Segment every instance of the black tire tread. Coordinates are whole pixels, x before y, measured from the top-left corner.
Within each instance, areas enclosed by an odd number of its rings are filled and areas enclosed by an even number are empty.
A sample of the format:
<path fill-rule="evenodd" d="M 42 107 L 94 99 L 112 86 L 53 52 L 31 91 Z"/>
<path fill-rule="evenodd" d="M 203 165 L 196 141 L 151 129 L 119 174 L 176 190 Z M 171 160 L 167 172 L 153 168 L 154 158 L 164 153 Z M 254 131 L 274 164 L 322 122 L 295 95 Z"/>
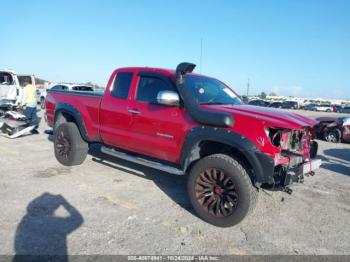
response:
<path fill-rule="evenodd" d="M 73 145 L 72 144 L 73 149 L 72 156 L 69 160 L 65 161 L 62 161 L 56 154 L 56 149 L 55 151 L 55 155 L 57 160 L 62 164 L 66 166 L 70 166 L 79 165 L 83 163 L 86 158 L 88 151 L 89 147 L 87 142 L 83 140 L 83 139 L 76 124 L 72 122 L 66 122 L 62 123 L 56 128 L 54 132 L 55 136 L 54 141 L 56 140 L 56 134 L 62 129 L 66 129 L 70 135 L 71 137 L 70 139 Z"/>
<path fill-rule="evenodd" d="M 228 155 L 222 154 L 215 154 L 210 157 L 222 159 L 228 162 L 232 165 L 234 166 L 241 171 L 238 175 L 240 176 L 242 180 L 246 183 L 250 191 L 250 197 L 251 195 L 249 210 L 247 214 L 248 215 L 253 211 L 256 205 L 258 198 L 258 190 L 253 185 L 251 179 L 243 165 L 239 163 L 239 161 L 233 158 Z"/>
<path fill-rule="evenodd" d="M 324 140 L 329 141 L 327 142 L 331 142 L 326 139 L 326 137 L 327 135 L 332 132 L 336 133 L 337 137 L 337 141 L 333 143 L 339 143 L 341 142 L 342 134 L 341 130 L 338 128 L 331 128 L 333 129 L 325 130 L 323 136 L 324 136 Z"/>
<path fill-rule="evenodd" d="M 249 206 L 247 212 L 242 214 L 243 211 L 237 210 L 238 216 L 233 215 L 232 221 L 224 221 L 206 215 L 202 215 L 197 212 L 200 217 L 207 222 L 220 227 L 227 227 L 235 225 L 239 223 L 254 210 L 258 199 L 258 190 L 254 187 L 246 169 L 245 169 L 243 164 L 241 164 L 239 160 L 232 157 L 232 156 L 224 154 L 214 154 L 205 157 L 198 161 L 192 168 L 189 175 L 188 191 L 191 195 L 192 181 L 196 176 L 195 171 L 196 173 L 198 168 L 200 171 L 201 165 L 207 165 L 207 162 L 218 159 L 225 162 L 229 165 L 234 167 L 238 171 L 234 174 L 241 184 L 244 191 L 249 190 L 247 191 L 249 198 Z M 244 205 L 248 203 L 243 203 Z"/>

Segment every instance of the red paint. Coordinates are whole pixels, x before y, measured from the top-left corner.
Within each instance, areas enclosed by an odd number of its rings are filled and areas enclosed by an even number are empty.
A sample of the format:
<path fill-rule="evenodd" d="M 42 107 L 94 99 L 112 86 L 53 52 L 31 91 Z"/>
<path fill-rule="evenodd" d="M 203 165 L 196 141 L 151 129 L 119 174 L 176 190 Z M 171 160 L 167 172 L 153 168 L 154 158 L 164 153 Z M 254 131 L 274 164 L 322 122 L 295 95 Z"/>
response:
<path fill-rule="evenodd" d="M 103 143 L 175 163 L 179 163 L 183 144 L 187 134 L 191 128 L 198 126 L 191 118 L 184 108 L 153 105 L 135 101 L 135 95 L 139 78 L 137 74 L 140 71 L 150 71 L 160 73 L 175 80 L 175 72 L 171 70 L 141 67 L 119 69 L 113 72 L 108 82 L 103 98 L 96 97 L 80 96 L 69 94 L 49 93 L 46 102 L 48 124 L 53 127 L 55 105 L 60 101 L 74 106 L 80 113 L 85 124 L 89 138 Z M 241 104 L 232 106 L 224 105 L 214 105 L 202 106 L 207 109 L 228 112 L 233 115 L 235 123 L 231 130 L 247 138 L 263 152 L 274 159 L 276 164 L 287 163 L 289 158 L 280 156 L 281 149 L 272 145 L 263 128 L 281 128 L 289 130 L 307 130 L 316 125 L 317 121 L 286 111 Z M 122 71 L 133 72 L 134 74 L 128 98 L 123 100 L 111 96 L 110 89 L 117 73 Z M 129 113 L 129 109 L 138 110 L 141 114 L 135 115 Z M 310 148 L 306 147 L 302 153 L 306 156 Z"/>

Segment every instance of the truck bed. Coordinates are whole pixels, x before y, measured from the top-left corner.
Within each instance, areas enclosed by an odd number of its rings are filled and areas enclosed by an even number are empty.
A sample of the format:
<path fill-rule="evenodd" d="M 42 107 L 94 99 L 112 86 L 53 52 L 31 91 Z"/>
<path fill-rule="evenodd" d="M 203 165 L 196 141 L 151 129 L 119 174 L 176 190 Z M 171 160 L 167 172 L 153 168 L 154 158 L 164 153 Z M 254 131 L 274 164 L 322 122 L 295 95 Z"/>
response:
<path fill-rule="evenodd" d="M 78 113 L 81 117 L 85 124 L 86 131 L 89 138 L 94 141 L 100 141 L 99 128 L 99 108 L 104 91 L 84 91 L 62 90 L 48 90 L 48 95 L 46 99 L 46 107 L 47 121 L 49 126 L 53 127 L 55 115 L 56 108 L 62 108 L 64 111 L 64 107 L 68 107 L 73 104 Z"/>

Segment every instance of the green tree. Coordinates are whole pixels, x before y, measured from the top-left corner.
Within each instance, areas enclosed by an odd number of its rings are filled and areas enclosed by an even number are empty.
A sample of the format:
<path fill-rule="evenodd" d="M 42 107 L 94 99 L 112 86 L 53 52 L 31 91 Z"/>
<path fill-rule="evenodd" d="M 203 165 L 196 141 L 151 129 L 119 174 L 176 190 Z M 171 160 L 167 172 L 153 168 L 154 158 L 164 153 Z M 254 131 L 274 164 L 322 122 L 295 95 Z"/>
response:
<path fill-rule="evenodd" d="M 260 92 L 262 93 L 258 96 L 262 99 L 266 99 L 266 95 L 267 96 L 265 92 Z"/>

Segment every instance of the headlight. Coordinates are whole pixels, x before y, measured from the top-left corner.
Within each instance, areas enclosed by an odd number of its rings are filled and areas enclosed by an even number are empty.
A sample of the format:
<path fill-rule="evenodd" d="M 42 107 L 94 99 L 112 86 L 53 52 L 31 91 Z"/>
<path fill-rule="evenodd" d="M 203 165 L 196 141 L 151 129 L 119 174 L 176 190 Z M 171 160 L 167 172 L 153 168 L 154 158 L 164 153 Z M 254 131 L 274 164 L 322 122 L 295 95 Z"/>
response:
<path fill-rule="evenodd" d="M 273 145 L 277 147 L 281 146 L 281 141 L 283 129 L 271 128 L 269 128 L 265 127 L 264 129 L 267 136 L 270 140 L 270 141 Z"/>

